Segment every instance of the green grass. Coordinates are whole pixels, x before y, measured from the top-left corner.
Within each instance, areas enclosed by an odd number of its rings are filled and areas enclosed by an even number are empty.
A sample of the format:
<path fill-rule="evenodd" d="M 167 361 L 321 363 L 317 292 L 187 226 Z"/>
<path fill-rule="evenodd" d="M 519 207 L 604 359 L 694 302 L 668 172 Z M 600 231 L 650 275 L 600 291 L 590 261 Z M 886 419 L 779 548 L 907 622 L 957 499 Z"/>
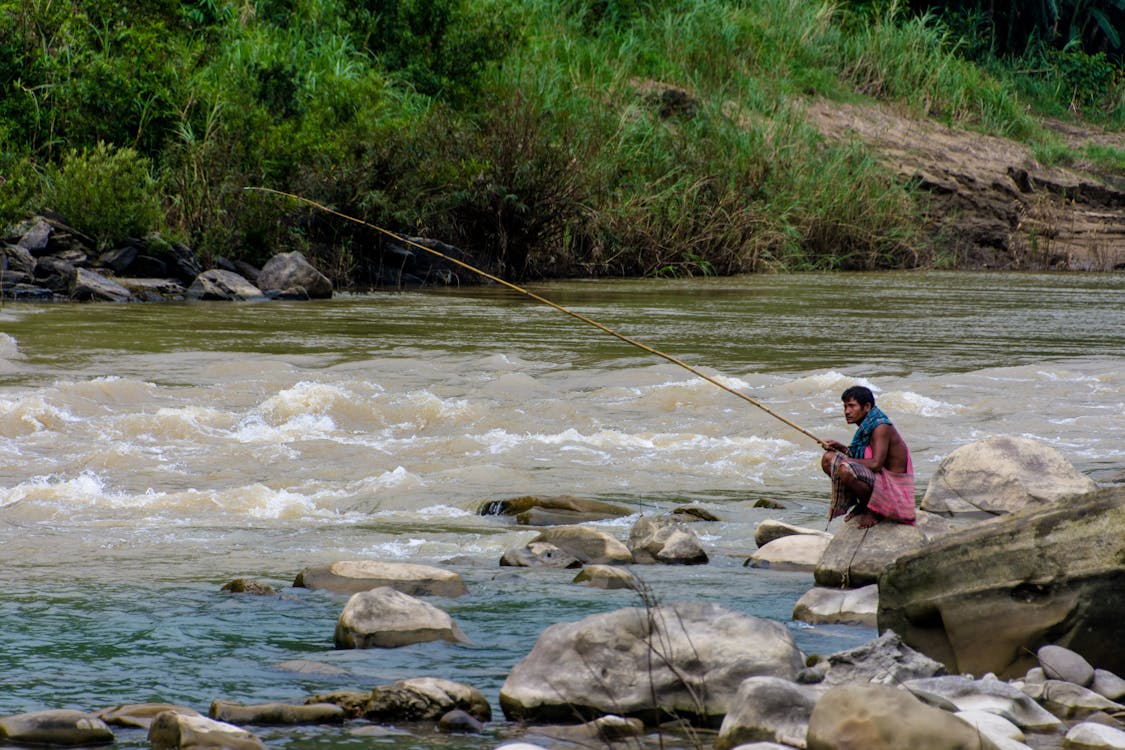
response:
<path fill-rule="evenodd" d="M 1035 144 L 1037 157 L 1049 163 L 1087 162 L 1120 173 L 1121 152 L 1093 147 L 1074 154 L 1042 130 L 1032 112 L 1068 114 L 1077 100 L 1109 127 L 1123 126 L 1122 85 L 1100 58 L 1041 53 L 1041 59 L 975 64 L 959 54 L 971 46 L 931 16 L 912 17 L 895 9 L 865 17 L 826 2 L 796 0 L 376 0 L 359 6 L 339 0 L 194 3 L 185 16 L 167 4 L 124 11 L 110 3 L 70 8 L 42 0 L 12 5 L 0 20 L 0 120 L 1 165 L 26 176 L 4 175 L 0 222 L 10 222 L 75 192 L 62 155 L 106 147 L 138 156 L 154 178 L 162 215 L 152 219 L 143 190 L 73 211 L 111 214 L 80 219 L 113 226 L 124 216 L 141 216 L 204 253 L 260 261 L 273 252 L 298 248 L 359 283 L 372 240 L 354 226 L 242 189 L 261 185 L 304 195 L 394 231 L 451 241 L 510 278 L 570 275 L 701 275 L 786 270 L 895 268 L 948 262 L 921 228 L 921 201 L 859 144 L 828 142 L 807 125 L 802 111 L 811 98 L 892 102 L 919 115 Z M 112 171 L 112 159 L 89 163 Z"/>

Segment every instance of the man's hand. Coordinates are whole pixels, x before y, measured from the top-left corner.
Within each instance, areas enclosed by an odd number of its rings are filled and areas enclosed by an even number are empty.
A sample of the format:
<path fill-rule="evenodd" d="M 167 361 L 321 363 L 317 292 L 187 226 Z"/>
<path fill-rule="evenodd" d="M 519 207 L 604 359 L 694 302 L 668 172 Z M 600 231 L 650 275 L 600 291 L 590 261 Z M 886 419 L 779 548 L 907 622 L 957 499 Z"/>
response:
<path fill-rule="evenodd" d="M 825 450 L 837 451 L 845 454 L 847 450 L 847 446 L 835 440 L 825 440 L 822 444 Z"/>

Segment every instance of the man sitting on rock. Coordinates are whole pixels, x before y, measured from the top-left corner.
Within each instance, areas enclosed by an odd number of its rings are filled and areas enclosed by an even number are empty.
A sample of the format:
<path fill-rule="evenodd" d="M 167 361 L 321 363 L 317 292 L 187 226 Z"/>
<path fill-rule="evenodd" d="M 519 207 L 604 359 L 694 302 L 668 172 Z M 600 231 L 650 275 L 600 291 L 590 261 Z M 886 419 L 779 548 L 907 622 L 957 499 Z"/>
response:
<path fill-rule="evenodd" d="M 913 468 L 909 450 L 904 440 L 886 415 L 876 406 L 873 391 L 863 386 L 852 386 L 842 393 L 846 423 L 859 425 L 849 446 L 833 440 L 824 441 L 825 453 L 821 460 L 822 469 L 832 478 L 832 502 L 828 521 L 846 513 L 845 522 L 855 518 L 858 528 L 868 528 L 885 519 L 911 525 L 915 523 L 914 487 Z"/>

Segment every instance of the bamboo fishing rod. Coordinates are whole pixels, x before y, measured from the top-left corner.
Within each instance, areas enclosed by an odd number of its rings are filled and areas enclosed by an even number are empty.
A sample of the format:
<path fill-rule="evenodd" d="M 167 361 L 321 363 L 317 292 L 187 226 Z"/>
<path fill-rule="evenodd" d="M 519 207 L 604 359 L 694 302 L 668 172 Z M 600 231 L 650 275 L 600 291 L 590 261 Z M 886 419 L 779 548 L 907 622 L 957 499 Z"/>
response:
<path fill-rule="evenodd" d="M 439 251 L 417 243 L 388 230 L 358 218 L 350 216 L 306 197 L 266 187 L 245 187 L 244 189 L 274 194 L 304 203 L 326 213 L 371 229 L 404 244 L 419 249 L 512 290 L 587 324 L 626 343 L 681 367 L 708 382 L 756 407 L 827 449 L 828 445 L 825 441 L 753 398 L 723 383 L 680 359 L 618 332 L 590 318 L 554 302 L 531 291 Z"/>

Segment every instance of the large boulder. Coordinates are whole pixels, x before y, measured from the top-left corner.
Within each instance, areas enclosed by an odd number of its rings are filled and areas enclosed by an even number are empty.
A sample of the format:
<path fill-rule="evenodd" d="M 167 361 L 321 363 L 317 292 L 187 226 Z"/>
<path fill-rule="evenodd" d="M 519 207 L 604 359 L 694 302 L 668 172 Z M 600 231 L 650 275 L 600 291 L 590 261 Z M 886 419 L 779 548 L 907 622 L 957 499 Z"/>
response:
<path fill-rule="evenodd" d="M 715 727 L 729 710 L 741 681 L 754 676 L 773 676 L 793 680 L 804 663 L 788 629 L 780 623 L 728 610 L 713 603 L 683 602 L 644 609 L 630 608 L 590 616 L 577 622 L 555 624 L 544 630 L 531 652 L 512 669 L 500 691 L 500 706 L 510 720 L 544 723 L 567 723 L 613 714 L 639 718 L 651 724 L 672 716 Z"/>
<path fill-rule="evenodd" d="M 34 256 L 25 248 L 18 245 L 0 245 L 0 264 L 7 263 L 5 274 L 20 273 L 27 277 L 32 277 L 37 262 Z"/>
<path fill-rule="evenodd" d="M 631 527 L 627 544 L 634 561 L 640 563 L 687 564 L 685 565 L 707 564 L 709 559 L 696 534 L 675 517 L 670 515 L 652 517 L 642 515 Z"/>
<path fill-rule="evenodd" d="M 340 561 L 324 565 L 306 567 L 294 579 L 294 586 L 312 589 L 323 589 L 342 594 L 352 594 L 384 586 L 388 586 L 411 596 L 423 596 L 427 595 L 453 597 L 465 594 L 466 589 L 460 574 L 428 565 L 370 560 L 366 561 Z"/>
<path fill-rule="evenodd" d="M 202 300 L 237 301 L 244 301 L 264 298 L 262 291 L 238 274 L 218 269 L 211 269 L 199 274 L 188 288 L 187 293 L 190 298 Z"/>
<path fill-rule="evenodd" d="M 348 601 L 338 619 L 335 632 L 335 643 L 338 648 L 393 648 L 411 644 L 442 640 L 453 642 L 468 642 L 467 637 L 447 613 L 427 603 L 389 587 L 382 587 L 354 594 Z"/>
<path fill-rule="evenodd" d="M 845 588 L 856 588 L 876 583 L 884 568 L 901 555 L 916 550 L 924 544 L 923 534 L 917 526 L 888 522 L 882 522 L 866 529 L 861 529 L 853 523 L 844 524 L 833 537 L 814 568 L 814 581 L 819 586 Z"/>
<path fill-rule="evenodd" d="M 71 292 L 72 298 L 78 301 L 95 301 L 126 302 L 133 299 L 132 293 L 124 286 L 116 281 L 96 272 L 83 268 L 77 268 Z"/>
<path fill-rule="evenodd" d="M 879 580 L 878 628 L 895 630 L 907 644 L 943 662 L 950 672 L 980 674 L 992 672 L 1006 678 L 1022 675 L 1035 664 L 1037 648 L 1052 642 L 1081 654 L 1090 664 L 1118 673 L 1125 669 L 1125 617 L 1125 588 L 1120 585 L 1125 576 L 1125 487 L 1115 486 L 1061 505 L 1023 511 L 985 522 L 934 541 L 921 550 L 901 557 L 888 568 Z"/>
<path fill-rule="evenodd" d="M 288 253 L 279 253 L 270 258 L 258 273 L 257 286 L 267 292 L 274 293 L 293 298 L 330 298 L 333 292 L 331 280 L 311 265 L 302 253 L 295 251 Z"/>
<path fill-rule="evenodd" d="M 996 750 L 996 745 L 966 722 L 949 712 L 925 704 L 904 690 L 884 685 L 857 685 L 840 686 L 829 690 L 817 703 L 811 714 L 806 742 L 808 750 L 945 750 Z"/>
<path fill-rule="evenodd" d="M 55 709 L 0 717 L 0 740 L 7 740 L 4 744 L 58 746 L 87 746 L 114 743 L 114 735 L 105 722 L 93 714 L 71 709 Z"/>
<path fill-rule="evenodd" d="M 1028 438 L 1009 436 L 996 436 L 962 446 L 951 452 L 940 464 L 932 476 L 921 504 L 922 510 L 945 515 L 1000 515 L 1014 512 L 1029 506 L 1039 507 L 1073 496 L 1093 492 L 1097 487 L 1093 481 L 1076 470 L 1059 450 L 1047 444 Z"/>
<path fill-rule="evenodd" d="M 36 216 L 14 229 L 16 236 L 7 238 L 16 240 L 16 245 L 25 249 L 32 254 L 37 256 L 46 254 L 53 229 L 52 225 L 45 218 Z"/>

